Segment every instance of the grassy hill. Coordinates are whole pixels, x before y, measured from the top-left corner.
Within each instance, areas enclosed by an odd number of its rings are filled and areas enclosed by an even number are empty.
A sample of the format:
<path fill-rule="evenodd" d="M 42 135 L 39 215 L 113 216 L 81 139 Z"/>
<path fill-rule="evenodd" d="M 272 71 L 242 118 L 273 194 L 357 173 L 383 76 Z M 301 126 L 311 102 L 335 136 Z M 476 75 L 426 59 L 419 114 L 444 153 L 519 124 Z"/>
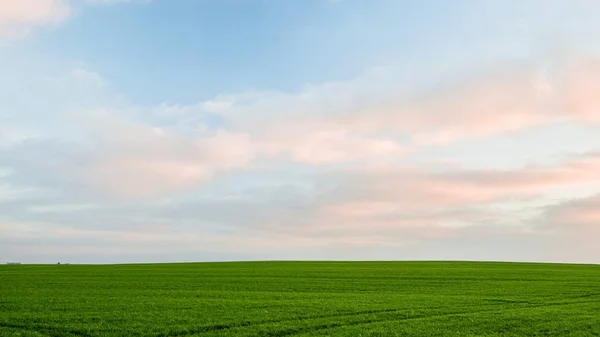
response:
<path fill-rule="evenodd" d="M 600 336 L 600 266 L 513 263 L 452 262 L 242 262 L 238 263 L 212 263 L 132 265 L 0 265 L 0 336 L 354 336 Z"/>

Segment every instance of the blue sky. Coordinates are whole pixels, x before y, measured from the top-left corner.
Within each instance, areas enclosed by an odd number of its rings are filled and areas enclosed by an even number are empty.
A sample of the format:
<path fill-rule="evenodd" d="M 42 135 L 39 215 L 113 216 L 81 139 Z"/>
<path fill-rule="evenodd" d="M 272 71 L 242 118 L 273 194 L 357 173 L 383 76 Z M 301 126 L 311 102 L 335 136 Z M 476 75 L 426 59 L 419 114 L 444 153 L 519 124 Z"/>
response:
<path fill-rule="evenodd" d="M 253 1 L 181 0 L 0 0 L 0 175 L 0 257 L 26 262 L 77 262 L 92 263 L 260 259 L 458 259 L 597 262 L 600 210 L 600 101 L 595 93 L 600 89 L 600 44 L 593 35 L 600 29 L 596 2 L 580 0 L 527 1 L 257 0 Z"/>
<path fill-rule="evenodd" d="M 273 1 L 207 1 L 183 0 L 169 3 L 163 1 L 145 2 L 128 1 L 115 5 L 106 6 L 73 3 L 73 13 L 67 28 L 60 27 L 41 32 L 32 39 L 29 52 L 41 53 L 48 57 L 85 63 L 113 81 L 116 88 L 126 93 L 138 102 L 156 104 L 170 100 L 189 104 L 201 99 L 208 99 L 222 93 L 233 93 L 248 90 L 298 90 L 303 84 L 352 79 L 374 66 L 401 66 L 405 63 L 428 68 L 432 62 L 459 63 L 485 62 L 488 53 L 504 54 L 508 57 L 521 58 L 530 56 L 532 43 L 544 44 L 543 36 L 519 36 L 519 21 L 531 19 L 531 7 L 526 4 L 512 5 L 491 2 L 484 5 L 469 1 L 431 1 L 425 4 L 415 1 Z M 542 12 L 541 16 L 558 24 L 564 22 L 556 14 Z M 534 18 L 527 27 L 534 31 L 545 25 Z M 499 35 L 512 37 L 509 48 Z M 478 50 L 480 55 L 471 55 L 467 50 Z M 445 55 L 444 60 L 437 57 L 440 53 Z"/>

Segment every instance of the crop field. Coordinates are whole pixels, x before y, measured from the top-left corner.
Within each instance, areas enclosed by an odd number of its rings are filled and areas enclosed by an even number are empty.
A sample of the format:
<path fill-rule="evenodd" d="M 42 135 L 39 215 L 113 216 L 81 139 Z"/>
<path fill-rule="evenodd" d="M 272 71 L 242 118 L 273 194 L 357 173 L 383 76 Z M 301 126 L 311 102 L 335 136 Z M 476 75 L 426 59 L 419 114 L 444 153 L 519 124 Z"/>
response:
<path fill-rule="evenodd" d="M 232 263 L 206 263 L 127 265 L 0 265 L 0 336 L 344 336 L 600 336 L 600 266 L 513 263 L 433 262 L 238 262 Z"/>

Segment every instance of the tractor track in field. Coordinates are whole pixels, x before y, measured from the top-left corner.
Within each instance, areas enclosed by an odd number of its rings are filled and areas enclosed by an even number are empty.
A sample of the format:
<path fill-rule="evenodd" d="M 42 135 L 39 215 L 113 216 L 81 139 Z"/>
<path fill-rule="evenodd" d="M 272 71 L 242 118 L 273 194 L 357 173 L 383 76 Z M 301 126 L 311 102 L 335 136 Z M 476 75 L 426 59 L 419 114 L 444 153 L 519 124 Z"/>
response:
<path fill-rule="evenodd" d="M 600 291 L 599 293 L 595 293 L 585 294 L 575 296 L 567 297 L 568 298 L 574 299 L 583 298 L 587 298 L 600 296 Z"/>
<path fill-rule="evenodd" d="M 393 309 L 370 310 L 335 314 L 329 315 L 318 315 L 277 320 L 276 319 L 232 324 L 221 324 L 202 327 L 188 331 L 169 334 L 160 334 L 155 337 L 185 337 L 192 336 L 204 333 L 233 329 L 242 328 L 253 326 L 257 326 L 274 323 L 281 323 L 295 321 L 302 321 L 323 319 L 337 317 L 346 317 L 376 314 L 381 314 L 397 312 L 408 309 Z M 411 317 L 406 317 L 403 319 L 409 319 L 422 318 L 427 316 L 415 316 Z M 495 306 L 498 304 L 484 304 L 480 306 Z M 466 305 L 460 307 L 471 307 Z"/>
<path fill-rule="evenodd" d="M 337 328 L 381 323 L 401 321 L 405 321 L 446 317 L 469 315 L 494 312 L 501 313 L 508 311 L 534 309 L 546 307 L 569 305 L 589 303 L 600 303 L 599 301 L 581 301 L 579 302 L 575 302 L 553 303 L 529 306 L 525 306 L 518 308 L 513 308 L 502 310 L 483 310 L 467 312 L 432 315 L 428 315 L 415 317 L 392 319 L 388 319 L 372 321 L 356 322 L 348 324 L 326 324 L 319 326 L 295 329 L 292 329 L 266 334 L 270 337 L 280 337 L 297 335 L 302 333 L 306 333 Z"/>
<path fill-rule="evenodd" d="M 391 319 L 375 320 L 371 319 L 348 323 L 335 323 L 335 322 L 308 327 L 299 328 L 295 328 L 263 334 L 263 336 L 276 337 L 291 336 L 303 333 L 351 326 L 355 326 L 398 321 L 404 321 L 435 318 L 442 317 L 447 317 L 494 312 L 501 313 L 507 311 L 533 309 L 545 307 L 569 305 L 588 303 L 598 303 L 598 301 L 579 301 L 575 302 L 568 302 L 541 304 L 535 304 L 530 302 L 514 303 L 522 306 L 502 310 L 492 309 L 448 313 L 432 315 L 420 315 Z M 407 309 L 383 309 L 381 310 L 372 310 L 348 313 L 343 313 L 331 315 L 321 315 L 299 318 L 293 318 L 281 320 L 268 320 L 253 322 L 247 322 L 236 324 L 229 324 L 206 326 L 181 333 L 165 334 L 158 335 L 157 337 L 186 337 L 225 330 L 243 328 L 268 324 L 296 321 L 314 320 L 337 317 L 347 317 L 374 314 L 381 314 L 397 312 Z M 499 304 L 484 304 L 483 306 L 495 307 Z M 596 294 L 581 296 L 583 297 L 590 297 Z M 576 296 L 571 298 L 580 298 L 580 296 Z"/>
<path fill-rule="evenodd" d="M 266 324 L 275 323 L 321 319 L 325 318 L 354 316 L 383 313 L 396 312 L 401 309 L 382 309 L 380 310 L 370 310 L 335 314 L 331 315 L 317 315 L 305 317 L 301 317 L 278 320 L 274 319 L 251 322 L 246 322 L 231 324 L 221 324 L 202 327 L 181 333 L 162 334 L 155 337 L 182 337 L 191 336 L 202 333 L 233 329 Z"/>
<path fill-rule="evenodd" d="M 93 337 L 93 335 L 78 330 L 49 326 L 39 326 L 31 325 L 15 324 L 3 322 L 0 322 L 0 328 L 2 327 L 18 329 L 26 331 L 32 331 L 36 332 L 52 337 L 72 336 L 89 337 Z"/>

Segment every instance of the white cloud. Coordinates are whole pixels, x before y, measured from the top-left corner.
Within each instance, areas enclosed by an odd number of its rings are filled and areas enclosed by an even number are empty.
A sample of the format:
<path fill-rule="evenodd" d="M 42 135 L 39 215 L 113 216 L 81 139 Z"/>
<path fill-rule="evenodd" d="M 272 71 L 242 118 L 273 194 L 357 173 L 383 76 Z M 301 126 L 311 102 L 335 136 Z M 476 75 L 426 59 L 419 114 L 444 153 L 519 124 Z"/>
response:
<path fill-rule="evenodd" d="M 57 25 L 65 21 L 71 17 L 73 13 L 73 0 L 0 0 L 0 42 L 4 39 L 12 39 L 24 37 L 37 27 Z M 135 2 L 146 3 L 152 0 L 75 0 L 90 5 L 114 5 L 114 4 Z"/>
<path fill-rule="evenodd" d="M 139 2 L 143 2 L 146 3 L 151 1 L 153 0 L 82 0 L 85 2 L 89 4 L 90 4 L 111 5 L 121 3 Z"/>
<path fill-rule="evenodd" d="M 74 69 L 68 74 L 67 79 L 74 81 L 79 85 L 92 85 L 101 88 L 107 86 L 108 84 L 107 80 L 103 78 L 103 77 L 96 73 L 83 68 L 78 68 Z"/>
<path fill-rule="evenodd" d="M 67 2 L 60 0 L 4 0 L 0 2 L 0 38 L 12 38 L 24 36 L 35 27 L 45 25 L 57 24 L 67 19 L 71 14 L 71 9 Z"/>

